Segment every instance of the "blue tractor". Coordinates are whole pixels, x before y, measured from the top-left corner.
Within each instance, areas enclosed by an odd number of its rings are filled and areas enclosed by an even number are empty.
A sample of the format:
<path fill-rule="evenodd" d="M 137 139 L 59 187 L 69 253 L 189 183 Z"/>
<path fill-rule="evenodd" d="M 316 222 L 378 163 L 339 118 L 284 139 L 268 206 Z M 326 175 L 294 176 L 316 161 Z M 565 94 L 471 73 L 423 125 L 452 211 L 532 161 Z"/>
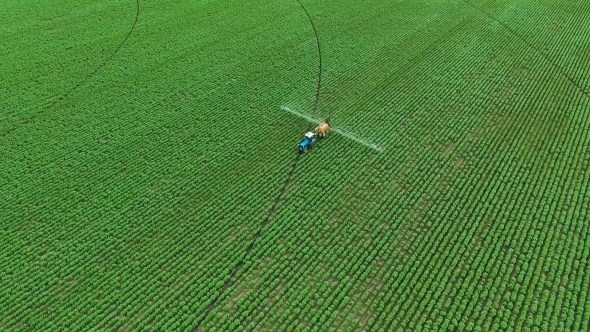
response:
<path fill-rule="evenodd" d="M 304 137 L 302 142 L 297 146 L 300 152 L 304 153 L 311 149 L 315 144 L 319 140 L 327 136 L 331 129 L 329 122 L 330 122 L 330 117 L 324 122 L 320 123 L 313 131 L 307 132 Z"/>
<path fill-rule="evenodd" d="M 306 133 L 302 141 L 298 146 L 299 151 L 303 153 L 307 152 L 308 150 L 312 149 L 312 148 L 318 140 L 317 136 L 316 138 L 316 133 L 312 132 L 307 132 L 309 133 Z"/>

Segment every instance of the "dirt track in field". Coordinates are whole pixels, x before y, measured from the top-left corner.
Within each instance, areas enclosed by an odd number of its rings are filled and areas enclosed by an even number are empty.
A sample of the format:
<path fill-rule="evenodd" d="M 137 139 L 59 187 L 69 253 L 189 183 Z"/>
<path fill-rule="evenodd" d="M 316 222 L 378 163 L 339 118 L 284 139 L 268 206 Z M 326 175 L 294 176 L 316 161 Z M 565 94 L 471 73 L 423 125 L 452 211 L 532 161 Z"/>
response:
<path fill-rule="evenodd" d="M 139 0 L 136 0 L 136 12 L 132 26 L 124 38 L 110 55 L 86 77 L 62 95 L 53 100 L 48 106 L 40 110 L 24 120 L 19 124 L 0 134 L 0 138 L 6 137 L 22 126 L 34 122 L 38 115 L 48 112 L 56 108 L 61 103 L 67 100 L 79 89 L 87 83 L 100 71 L 109 63 L 113 60 L 127 42 L 134 31 L 140 16 L 140 4 Z"/>
<path fill-rule="evenodd" d="M 214 310 L 223 294 L 235 283 L 238 274 L 241 270 L 245 262 L 249 257 L 256 243 L 261 236 L 263 230 L 274 218 L 278 204 L 282 201 L 285 193 L 291 184 L 291 180 L 297 168 L 298 164 L 301 159 L 301 154 L 297 154 L 295 159 L 284 184 L 277 195 L 264 221 L 253 236 L 242 257 L 238 263 L 231 270 L 228 277 L 224 282 L 218 294 L 207 307 L 206 311 L 193 331 L 201 331 L 205 320 L 208 316 L 210 312 Z M 295 0 L 301 7 L 308 19 L 311 27 L 313 31 L 316 42 L 318 53 L 318 74 L 314 104 L 313 109 L 313 115 L 315 116 L 319 107 L 322 83 L 322 56 L 321 45 L 318 32 L 312 17 L 300 0 Z M 313 124 L 308 124 L 308 131 L 312 128 Z"/>

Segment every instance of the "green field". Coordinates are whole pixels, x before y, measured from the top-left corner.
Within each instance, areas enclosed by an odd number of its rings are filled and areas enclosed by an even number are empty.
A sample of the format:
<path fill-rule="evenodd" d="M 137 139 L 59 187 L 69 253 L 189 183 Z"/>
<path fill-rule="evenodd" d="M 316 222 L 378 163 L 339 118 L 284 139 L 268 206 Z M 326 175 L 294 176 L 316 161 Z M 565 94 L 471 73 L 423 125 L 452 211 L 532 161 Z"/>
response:
<path fill-rule="evenodd" d="M 581 0 L 172 0 L 0 0 L 0 331 L 590 331 L 590 2 Z M 383 148 L 379 152 L 335 133 L 301 156 L 295 147 L 312 124 L 280 107 L 322 118 L 331 116 L 333 124 Z"/>

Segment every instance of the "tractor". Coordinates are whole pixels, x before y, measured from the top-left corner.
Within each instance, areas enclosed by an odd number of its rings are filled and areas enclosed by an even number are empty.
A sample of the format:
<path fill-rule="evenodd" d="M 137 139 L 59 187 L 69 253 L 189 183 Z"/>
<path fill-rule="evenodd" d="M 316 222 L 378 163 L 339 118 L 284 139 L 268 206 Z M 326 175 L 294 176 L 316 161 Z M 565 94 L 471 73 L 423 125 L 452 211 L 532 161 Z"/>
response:
<path fill-rule="evenodd" d="M 320 140 L 327 136 L 330 131 L 330 126 L 329 121 L 329 117 L 325 122 L 321 123 L 311 131 L 306 133 L 302 141 L 298 146 L 299 152 L 304 153 L 313 148 L 314 145 Z"/>

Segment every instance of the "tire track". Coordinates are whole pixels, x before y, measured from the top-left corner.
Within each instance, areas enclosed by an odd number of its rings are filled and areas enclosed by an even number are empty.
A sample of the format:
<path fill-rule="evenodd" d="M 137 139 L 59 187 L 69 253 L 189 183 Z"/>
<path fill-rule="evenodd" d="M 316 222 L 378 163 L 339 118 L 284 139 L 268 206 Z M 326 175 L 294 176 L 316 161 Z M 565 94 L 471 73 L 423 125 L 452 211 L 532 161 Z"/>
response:
<path fill-rule="evenodd" d="M 134 31 L 139 19 L 140 11 L 140 4 L 139 0 L 136 0 L 136 14 L 132 26 L 122 41 L 109 56 L 86 77 L 65 93 L 52 101 L 48 106 L 25 119 L 20 123 L 0 134 L 0 138 L 4 138 L 12 133 L 22 126 L 26 125 L 35 121 L 39 115 L 50 111 L 56 108 L 61 103 L 67 100 L 78 90 L 89 82 L 100 71 L 105 68 L 107 64 L 113 60 L 127 42 Z"/>
<path fill-rule="evenodd" d="M 301 159 L 301 154 L 298 153 L 289 172 L 285 182 L 280 190 L 271 207 L 267 216 L 259 228 L 253 236 L 242 257 L 238 263 L 230 270 L 229 277 L 224 282 L 218 294 L 208 305 L 203 316 L 199 321 L 196 327 L 191 330 L 194 332 L 201 331 L 206 318 L 217 306 L 220 299 L 225 293 L 237 280 L 233 281 L 241 270 L 248 257 L 249 257 L 256 243 L 261 236 L 263 230 L 274 218 L 278 204 L 281 202 L 290 184 L 293 176 Z M 322 82 L 323 65 L 322 64 L 322 53 L 318 30 L 309 12 L 300 0 L 295 0 L 303 10 L 308 20 L 313 31 L 316 42 L 318 53 L 318 74 L 315 97 L 312 114 L 316 115 L 319 106 Z M 308 123 L 308 131 L 312 128 L 314 124 Z"/>
<path fill-rule="evenodd" d="M 262 231 L 270 222 L 274 217 L 278 205 L 282 200 L 285 193 L 291 182 L 291 179 L 297 167 L 302 154 L 298 154 L 293 164 L 285 182 L 274 201 L 265 220 L 263 222 L 252 238 L 241 259 L 230 271 L 229 276 L 224 282 L 218 294 L 209 304 L 203 316 L 197 325 L 192 331 L 198 331 L 202 330 L 204 321 L 219 303 L 218 303 L 221 297 L 230 287 L 234 285 L 235 281 L 232 281 L 241 270 L 245 262 L 253 249 L 255 244 L 261 236 Z"/>
<path fill-rule="evenodd" d="M 470 6 L 492 21 L 500 25 L 503 29 L 507 31 L 531 49 L 535 51 L 539 55 L 548 63 L 553 67 L 574 86 L 587 98 L 590 99 L 590 92 L 586 90 L 582 84 L 578 82 L 561 66 L 557 62 L 553 60 L 547 55 L 538 47 L 533 44 L 507 24 L 500 20 L 483 9 L 477 6 L 466 0 L 463 0 L 463 2 Z"/>
<path fill-rule="evenodd" d="M 317 28 L 310 14 L 300 0 L 295 0 L 300 6 L 305 13 L 309 21 L 314 33 L 316 41 L 318 52 L 318 59 L 319 63 L 318 68 L 318 80 L 317 84 L 315 100 L 313 110 L 313 115 L 318 115 L 316 114 L 319 104 L 321 91 L 322 79 L 322 54 L 321 45 Z"/>

